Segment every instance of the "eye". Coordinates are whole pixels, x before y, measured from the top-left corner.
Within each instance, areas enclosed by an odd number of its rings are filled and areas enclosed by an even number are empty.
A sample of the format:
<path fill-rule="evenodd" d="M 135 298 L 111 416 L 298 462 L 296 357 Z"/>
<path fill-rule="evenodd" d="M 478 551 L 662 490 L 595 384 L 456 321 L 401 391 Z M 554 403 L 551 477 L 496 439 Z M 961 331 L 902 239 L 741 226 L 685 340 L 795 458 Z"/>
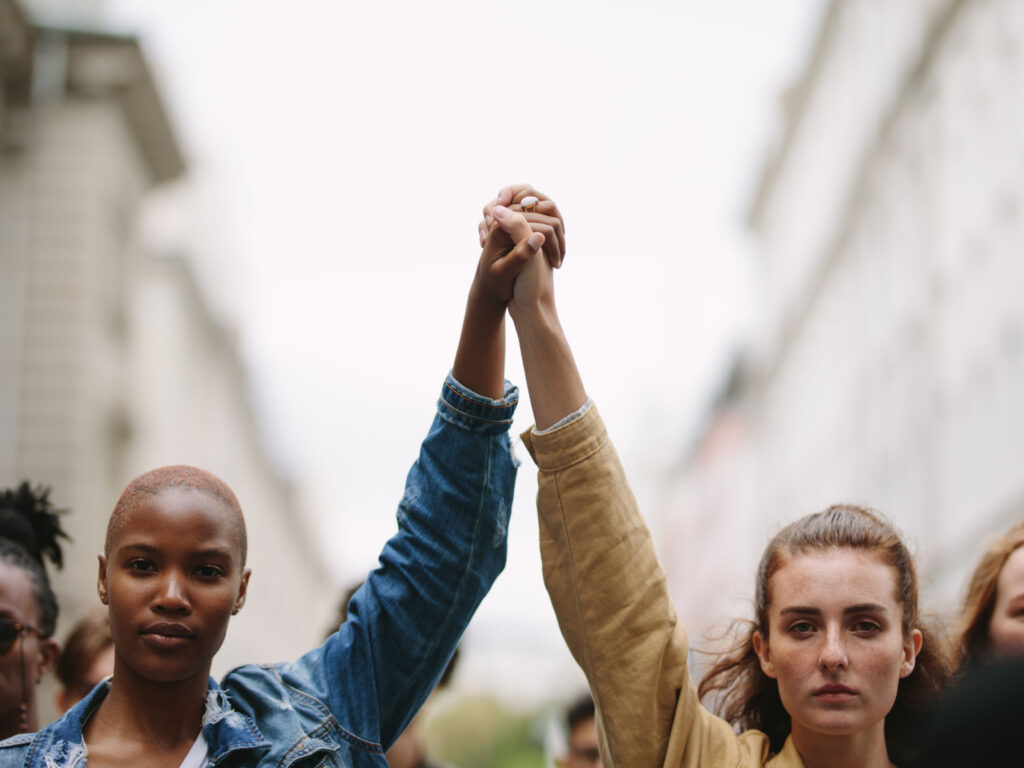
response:
<path fill-rule="evenodd" d="M 155 572 L 156 568 L 155 564 L 150 560 L 142 558 L 138 558 L 128 562 L 127 567 L 131 570 L 143 573 Z"/>
<path fill-rule="evenodd" d="M 208 564 L 197 567 L 195 572 L 197 576 L 203 579 L 215 579 L 221 577 L 224 573 L 222 569 L 217 566 Z"/>
<path fill-rule="evenodd" d="M 864 634 L 875 633 L 881 631 L 882 627 L 874 620 L 864 619 L 855 623 L 852 628 L 856 633 Z"/>
<path fill-rule="evenodd" d="M 808 635 L 814 632 L 816 628 L 810 621 L 802 620 L 794 623 L 789 626 L 789 632 L 799 636 Z"/>

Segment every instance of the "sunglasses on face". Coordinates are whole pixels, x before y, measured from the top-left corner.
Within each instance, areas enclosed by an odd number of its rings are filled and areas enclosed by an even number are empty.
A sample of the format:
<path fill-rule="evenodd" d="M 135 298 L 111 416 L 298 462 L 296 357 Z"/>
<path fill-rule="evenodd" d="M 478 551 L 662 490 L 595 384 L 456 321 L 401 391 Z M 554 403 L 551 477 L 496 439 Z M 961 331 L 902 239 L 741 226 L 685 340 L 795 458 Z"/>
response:
<path fill-rule="evenodd" d="M 38 634 L 38 629 L 28 624 L 11 619 L 0 617 L 0 655 L 5 654 L 10 650 L 19 636 L 34 633 Z"/>

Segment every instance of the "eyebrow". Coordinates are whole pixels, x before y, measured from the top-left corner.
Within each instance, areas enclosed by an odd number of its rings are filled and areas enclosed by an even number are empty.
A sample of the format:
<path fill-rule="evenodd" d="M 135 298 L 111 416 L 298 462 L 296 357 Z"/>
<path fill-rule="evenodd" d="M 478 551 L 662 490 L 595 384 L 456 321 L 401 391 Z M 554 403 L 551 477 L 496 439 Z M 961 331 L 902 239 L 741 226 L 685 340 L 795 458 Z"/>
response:
<path fill-rule="evenodd" d="M 119 546 L 117 550 L 132 550 L 147 554 L 160 554 L 162 550 L 154 546 L 142 543 L 130 543 Z M 210 547 L 190 554 L 196 557 L 215 557 L 219 556 L 227 558 L 232 557 L 232 553 L 229 549 Z"/>
<path fill-rule="evenodd" d="M 888 614 L 888 609 L 884 605 L 873 603 L 862 603 L 844 608 L 843 615 L 879 612 L 884 614 Z M 789 606 L 779 611 L 783 615 L 810 615 L 819 616 L 823 613 L 819 608 L 800 606 Z"/>

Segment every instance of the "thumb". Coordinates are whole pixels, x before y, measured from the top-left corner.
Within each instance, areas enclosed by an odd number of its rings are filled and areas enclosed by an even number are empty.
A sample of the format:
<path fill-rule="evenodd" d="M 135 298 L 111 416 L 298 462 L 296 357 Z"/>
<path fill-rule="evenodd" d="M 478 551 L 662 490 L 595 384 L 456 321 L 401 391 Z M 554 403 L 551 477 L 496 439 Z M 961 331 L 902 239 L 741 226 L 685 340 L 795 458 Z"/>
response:
<path fill-rule="evenodd" d="M 512 280 L 529 264 L 531 259 L 541 248 L 545 239 L 542 233 L 533 233 L 516 244 L 515 248 L 493 264 L 492 269 L 500 278 L 507 280 Z"/>
<path fill-rule="evenodd" d="M 515 212 L 505 206 L 499 205 L 494 207 L 492 213 L 497 224 L 509 235 L 513 242 L 519 243 L 529 237 L 532 230 L 529 223 L 523 215 Z"/>

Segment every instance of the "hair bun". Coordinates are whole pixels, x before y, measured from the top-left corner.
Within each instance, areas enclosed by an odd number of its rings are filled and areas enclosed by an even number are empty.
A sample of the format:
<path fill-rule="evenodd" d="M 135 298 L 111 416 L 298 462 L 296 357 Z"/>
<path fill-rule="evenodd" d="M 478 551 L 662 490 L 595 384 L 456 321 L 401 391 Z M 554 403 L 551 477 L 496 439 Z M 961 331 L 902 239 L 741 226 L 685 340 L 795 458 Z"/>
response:
<path fill-rule="evenodd" d="M 18 543 L 34 558 L 42 563 L 45 555 L 57 568 L 62 568 L 63 556 L 59 539 L 70 539 L 61 526 L 59 516 L 68 510 L 54 508 L 49 499 L 50 488 L 40 485 L 33 489 L 27 481 L 22 481 L 16 489 L 4 489 L 0 494 L 0 536 Z"/>

